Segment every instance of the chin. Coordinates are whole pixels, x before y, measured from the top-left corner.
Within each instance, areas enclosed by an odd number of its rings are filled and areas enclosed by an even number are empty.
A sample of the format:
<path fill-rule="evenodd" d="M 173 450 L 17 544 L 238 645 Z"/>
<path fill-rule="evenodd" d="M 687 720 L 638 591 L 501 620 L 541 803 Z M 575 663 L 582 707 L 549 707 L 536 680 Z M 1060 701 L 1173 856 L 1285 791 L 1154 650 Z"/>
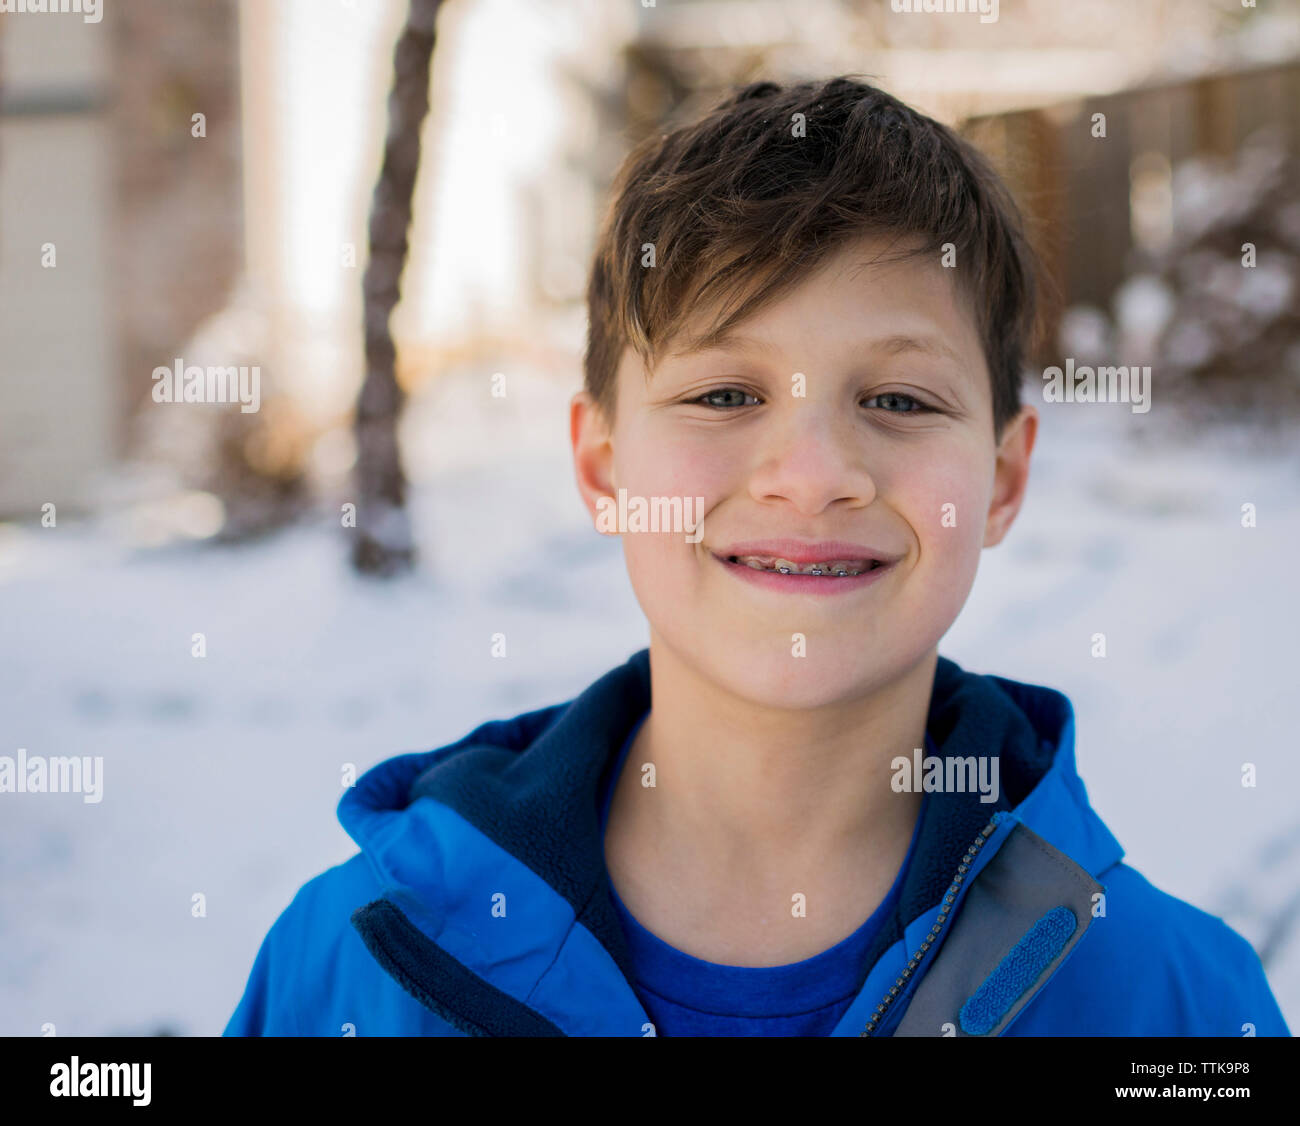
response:
<path fill-rule="evenodd" d="M 709 666 L 699 670 L 736 696 L 751 702 L 757 707 L 804 711 L 826 708 L 857 699 L 888 682 L 893 677 L 877 660 L 865 660 L 860 646 L 854 646 L 851 655 L 828 651 L 819 656 L 793 657 L 790 642 L 761 653 L 751 652 L 739 656 L 734 648 L 712 654 Z"/>

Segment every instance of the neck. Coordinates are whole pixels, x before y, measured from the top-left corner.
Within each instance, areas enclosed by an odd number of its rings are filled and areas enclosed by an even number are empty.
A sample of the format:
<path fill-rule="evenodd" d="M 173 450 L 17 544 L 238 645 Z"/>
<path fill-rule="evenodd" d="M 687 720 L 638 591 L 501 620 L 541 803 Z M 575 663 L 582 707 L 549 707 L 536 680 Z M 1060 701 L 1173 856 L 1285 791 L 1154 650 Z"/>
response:
<path fill-rule="evenodd" d="M 670 885 L 683 912 L 694 910 L 698 928 L 716 930 L 719 910 L 741 918 L 759 901 L 765 918 L 794 891 L 841 901 L 842 909 L 809 944 L 815 950 L 851 932 L 885 895 L 905 856 L 923 795 L 892 790 L 890 760 L 922 746 L 937 656 L 936 650 L 868 696 L 814 710 L 776 709 L 733 695 L 651 640 L 652 709 L 629 751 L 611 805 L 606 851 L 614 884 L 634 914 L 657 913 L 661 936 L 671 942 L 661 888 Z M 654 764 L 655 786 L 643 786 L 644 763 Z M 689 952 L 690 923 L 682 923 L 676 934 Z M 713 952 L 727 952 L 725 939 Z"/>

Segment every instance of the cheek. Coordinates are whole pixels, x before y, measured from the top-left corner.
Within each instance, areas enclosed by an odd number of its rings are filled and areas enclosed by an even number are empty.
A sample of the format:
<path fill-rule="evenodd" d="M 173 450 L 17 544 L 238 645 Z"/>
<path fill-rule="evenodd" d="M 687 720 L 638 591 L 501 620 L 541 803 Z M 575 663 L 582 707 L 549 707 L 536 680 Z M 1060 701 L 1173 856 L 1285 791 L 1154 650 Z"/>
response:
<path fill-rule="evenodd" d="M 676 434 L 665 428 L 660 433 L 649 426 L 643 431 L 623 435 L 618 443 L 614 469 L 615 488 L 626 490 L 628 498 L 681 498 L 685 510 L 695 515 L 706 514 L 719 502 L 734 491 L 739 465 L 733 451 L 707 434 Z M 658 590 L 670 590 L 678 598 L 688 584 L 698 578 L 695 556 L 701 545 L 688 542 L 682 534 L 624 533 L 623 548 L 630 579 L 639 594 L 653 598 Z"/>
<path fill-rule="evenodd" d="M 702 431 L 676 432 L 671 428 L 646 427 L 644 431 L 626 436 L 617 449 L 614 471 L 617 487 L 626 489 L 629 496 L 680 498 L 688 511 L 704 515 L 707 529 L 707 515 L 721 502 L 743 488 L 743 458 L 718 435 Z M 657 555 L 663 563 L 670 564 L 675 553 L 684 560 L 694 545 L 683 542 L 682 537 L 664 537 L 653 535 L 633 535 L 628 539 L 649 541 L 638 550 Z"/>
<path fill-rule="evenodd" d="M 736 452 L 720 433 L 664 426 L 647 425 L 641 429 L 622 435 L 616 448 L 615 471 L 619 485 L 628 489 L 629 494 L 668 496 L 703 496 L 708 500 L 718 496 L 729 488 L 738 475 L 741 464 Z"/>
<path fill-rule="evenodd" d="M 960 588 L 963 597 L 974 577 L 983 542 L 985 522 L 991 495 L 991 466 L 983 457 L 971 455 L 929 462 L 925 467 L 910 475 L 899 502 L 917 538 L 920 571 Z"/>

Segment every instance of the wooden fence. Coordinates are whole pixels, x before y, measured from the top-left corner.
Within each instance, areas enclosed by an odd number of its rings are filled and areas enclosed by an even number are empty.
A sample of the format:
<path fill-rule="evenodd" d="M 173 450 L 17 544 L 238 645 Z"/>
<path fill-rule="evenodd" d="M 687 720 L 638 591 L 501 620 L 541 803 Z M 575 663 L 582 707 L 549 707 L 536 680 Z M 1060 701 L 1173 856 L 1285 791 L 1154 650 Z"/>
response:
<path fill-rule="evenodd" d="M 1057 107 L 969 119 L 961 129 L 998 166 L 1021 202 L 1060 299 L 1045 310 L 1044 342 L 1055 341 L 1062 308 L 1084 302 L 1110 312 L 1113 293 L 1141 258 L 1142 248 L 1135 242 L 1130 202 L 1134 161 L 1161 158 L 1171 167 L 1192 156 L 1231 155 L 1255 131 L 1266 126 L 1279 127 L 1292 153 L 1300 152 L 1300 61 L 1178 83 L 1133 89 Z M 1094 137 L 1093 114 L 1105 114 L 1105 137 Z"/>

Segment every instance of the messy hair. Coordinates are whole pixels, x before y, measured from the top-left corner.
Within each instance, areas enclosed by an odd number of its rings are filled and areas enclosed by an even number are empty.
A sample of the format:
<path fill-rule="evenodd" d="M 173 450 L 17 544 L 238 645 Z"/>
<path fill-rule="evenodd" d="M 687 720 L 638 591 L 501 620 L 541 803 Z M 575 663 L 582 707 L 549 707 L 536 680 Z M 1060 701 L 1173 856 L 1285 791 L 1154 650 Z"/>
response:
<path fill-rule="evenodd" d="M 952 243 L 957 282 L 972 304 L 991 381 L 995 440 L 1019 410 L 1021 372 L 1036 324 L 1037 261 L 1010 193 L 985 158 L 954 131 L 854 77 L 843 76 L 784 86 L 764 80 L 738 90 L 697 121 L 646 139 L 627 155 L 615 178 L 608 212 L 601 227 L 588 286 L 589 329 L 584 364 L 584 384 L 608 419 L 614 418 L 618 366 L 626 346 L 637 351 L 649 371 L 695 311 L 716 306 L 721 312 L 707 339 L 718 337 L 798 282 L 844 244 L 867 233 L 923 240 L 905 254 L 939 253 Z"/>

